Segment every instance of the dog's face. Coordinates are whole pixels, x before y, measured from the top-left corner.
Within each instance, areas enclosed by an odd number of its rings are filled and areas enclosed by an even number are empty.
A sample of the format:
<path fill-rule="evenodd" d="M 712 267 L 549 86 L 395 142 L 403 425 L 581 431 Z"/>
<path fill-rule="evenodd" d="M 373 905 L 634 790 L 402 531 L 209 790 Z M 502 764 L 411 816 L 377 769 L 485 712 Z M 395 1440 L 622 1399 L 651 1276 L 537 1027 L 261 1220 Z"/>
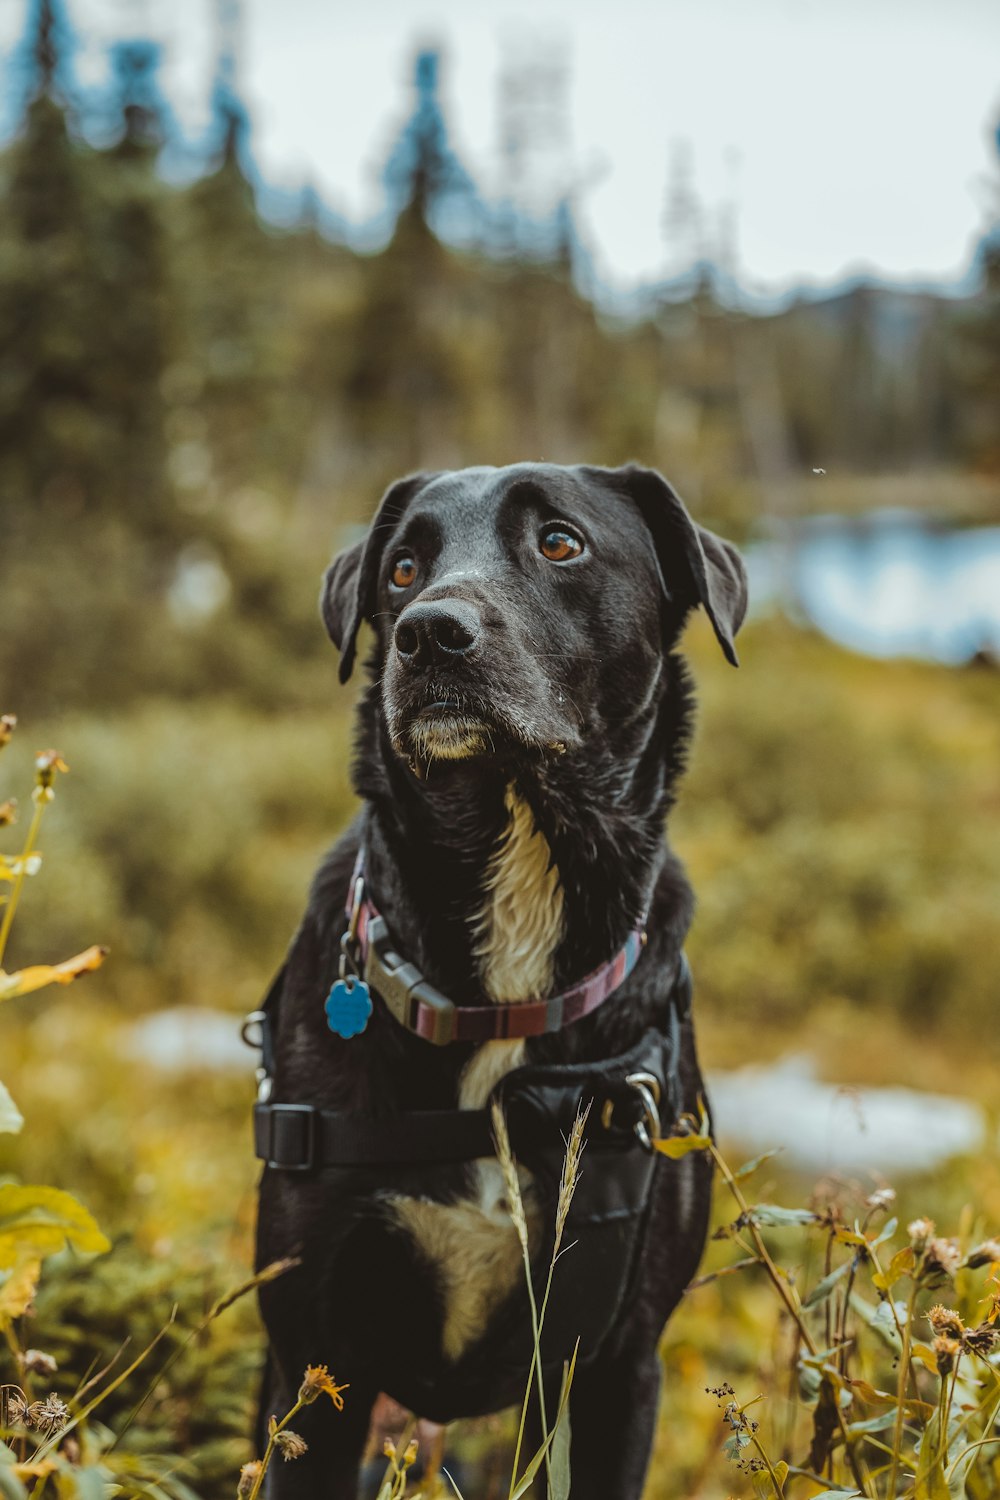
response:
<path fill-rule="evenodd" d="M 735 661 L 732 639 L 746 611 L 745 573 L 734 548 L 695 524 L 666 482 L 653 471 L 523 464 L 504 469 L 478 468 L 404 479 L 388 490 L 366 540 L 337 557 L 326 576 L 321 604 L 329 632 L 342 651 L 341 679 L 350 674 L 360 622 L 372 622 L 378 639 L 382 707 L 394 751 L 414 766 L 517 751 L 557 756 L 641 714 L 654 693 L 664 657 L 692 606 L 704 604 L 728 659 Z"/>

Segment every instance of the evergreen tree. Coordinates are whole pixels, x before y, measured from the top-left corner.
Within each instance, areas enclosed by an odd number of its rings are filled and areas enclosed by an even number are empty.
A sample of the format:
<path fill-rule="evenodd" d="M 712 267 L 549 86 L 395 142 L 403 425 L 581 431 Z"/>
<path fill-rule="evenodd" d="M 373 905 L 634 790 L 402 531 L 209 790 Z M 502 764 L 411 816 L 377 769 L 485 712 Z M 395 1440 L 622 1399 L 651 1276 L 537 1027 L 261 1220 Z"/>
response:
<path fill-rule="evenodd" d="M 983 287 L 973 305 L 959 313 L 953 359 L 957 385 L 965 397 L 962 427 L 962 454 L 987 473 L 1000 474 L 1000 183 L 993 184 L 994 222 L 982 241 L 979 254 Z M 1000 127 L 999 123 L 993 135 L 1000 166 Z"/>
<path fill-rule="evenodd" d="M 175 246 L 183 308 L 184 358 L 192 378 L 186 381 L 200 421 L 206 424 L 205 436 L 215 491 L 220 495 L 255 479 L 268 462 L 268 373 L 273 363 L 275 342 L 282 337 L 280 304 L 276 304 L 270 278 L 272 247 L 258 219 L 254 190 L 243 165 L 249 128 L 246 112 L 228 87 L 216 85 L 213 114 L 217 145 L 213 169 L 187 189 L 178 222 Z"/>
<path fill-rule="evenodd" d="M 115 311 L 107 329 L 101 402 L 115 428 L 119 458 L 116 477 L 117 497 L 137 524 L 163 511 L 167 498 L 164 377 L 169 361 L 171 297 L 161 206 L 165 191 L 154 170 L 164 137 L 155 82 L 160 50 L 148 43 L 127 43 L 114 50 L 114 66 L 119 88 L 120 138 L 103 159 L 104 213 L 104 267 L 107 294 Z"/>
<path fill-rule="evenodd" d="M 108 310 L 100 261 L 100 205 L 96 154 L 73 143 L 68 129 L 65 104 L 57 85 L 59 20 L 53 0 L 40 0 L 31 20 L 29 98 L 21 130 L 6 155 L 0 231 L 0 493 L 5 509 L 70 513 L 98 508 L 104 501 L 109 474 L 110 422 L 101 408 L 102 364 Z"/>

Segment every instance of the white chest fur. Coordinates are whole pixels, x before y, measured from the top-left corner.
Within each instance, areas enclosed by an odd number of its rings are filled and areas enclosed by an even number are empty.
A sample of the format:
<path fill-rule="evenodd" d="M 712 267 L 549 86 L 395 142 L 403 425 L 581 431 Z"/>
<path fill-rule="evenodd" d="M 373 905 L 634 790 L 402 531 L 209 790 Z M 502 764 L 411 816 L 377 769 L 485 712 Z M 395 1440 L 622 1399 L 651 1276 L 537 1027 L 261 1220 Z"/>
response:
<path fill-rule="evenodd" d="M 563 893 L 547 841 L 535 825 L 530 808 L 511 786 L 504 797 L 509 821 L 488 869 L 485 903 L 475 922 L 476 948 L 484 990 L 492 1000 L 510 1002 L 542 998 L 550 991 L 554 956 L 563 931 Z M 479 1333 L 493 1304 L 511 1291 L 522 1271 L 517 1238 L 505 1206 L 502 1178 L 498 1162 L 488 1159 L 475 1162 L 475 1196 L 450 1205 L 423 1199 L 399 1199 L 394 1207 L 401 1222 L 413 1235 L 423 1255 L 436 1265 L 444 1295 L 443 1351 L 454 1360 Z M 461 1079 L 459 1102 L 464 1109 L 482 1108 L 496 1082 L 523 1060 L 524 1042 L 519 1040 L 486 1042 L 470 1060 Z M 530 1235 L 538 1226 L 529 1173 L 520 1173 Z"/>

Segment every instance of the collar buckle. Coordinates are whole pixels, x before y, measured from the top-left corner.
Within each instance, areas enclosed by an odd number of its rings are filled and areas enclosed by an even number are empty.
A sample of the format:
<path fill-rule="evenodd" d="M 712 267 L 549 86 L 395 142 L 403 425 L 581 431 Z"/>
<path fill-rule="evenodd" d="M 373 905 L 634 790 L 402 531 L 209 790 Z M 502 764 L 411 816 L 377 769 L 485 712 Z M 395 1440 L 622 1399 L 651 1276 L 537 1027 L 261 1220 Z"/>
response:
<path fill-rule="evenodd" d="M 415 965 L 405 960 L 392 948 L 386 923 L 381 916 L 372 916 L 368 926 L 368 954 L 365 970 L 365 980 L 381 997 L 387 1008 L 398 1023 L 436 1045 L 445 1045 L 453 1039 L 455 1028 L 455 1006 L 434 988 Z"/>

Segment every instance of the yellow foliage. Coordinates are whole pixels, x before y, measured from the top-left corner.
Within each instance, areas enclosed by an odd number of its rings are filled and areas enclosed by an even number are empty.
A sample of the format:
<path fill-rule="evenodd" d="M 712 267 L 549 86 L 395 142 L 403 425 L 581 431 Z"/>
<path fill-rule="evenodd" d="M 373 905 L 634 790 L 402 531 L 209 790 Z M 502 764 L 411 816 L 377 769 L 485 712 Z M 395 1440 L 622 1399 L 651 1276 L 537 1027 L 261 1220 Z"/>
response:
<path fill-rule="evenodd" d="M 13 1269 L 0 1287 L 0 1331 L 8 1327 L 13 1320 L 23 1315 L 33 1301 L 37 1287 L 41 1269 L 41 1263 L 39 1259 L 27 1256 Z"/>
<path fill-rule="evenodd" d="M 27 1256 L 43 1258 L 70 1246 L 83 1253 L 103 1253 L 110 1249 L 110 1244 L 89 1212 L 70 1193 L 50 1187 L 7 1183 L 0 1185 L 0 1269 L 11 1269 L 20 1265 Z"/>
<path fill-rule="evenodd" d="M 0 1002 L 30 993 L 54 983 L 68 984 L 81 976 L 98 968 L 103 962 L 108 950 L 95 945 L 67 960 L 55 965 L 33 965 L 9 975 L 0 970 Z"/>

